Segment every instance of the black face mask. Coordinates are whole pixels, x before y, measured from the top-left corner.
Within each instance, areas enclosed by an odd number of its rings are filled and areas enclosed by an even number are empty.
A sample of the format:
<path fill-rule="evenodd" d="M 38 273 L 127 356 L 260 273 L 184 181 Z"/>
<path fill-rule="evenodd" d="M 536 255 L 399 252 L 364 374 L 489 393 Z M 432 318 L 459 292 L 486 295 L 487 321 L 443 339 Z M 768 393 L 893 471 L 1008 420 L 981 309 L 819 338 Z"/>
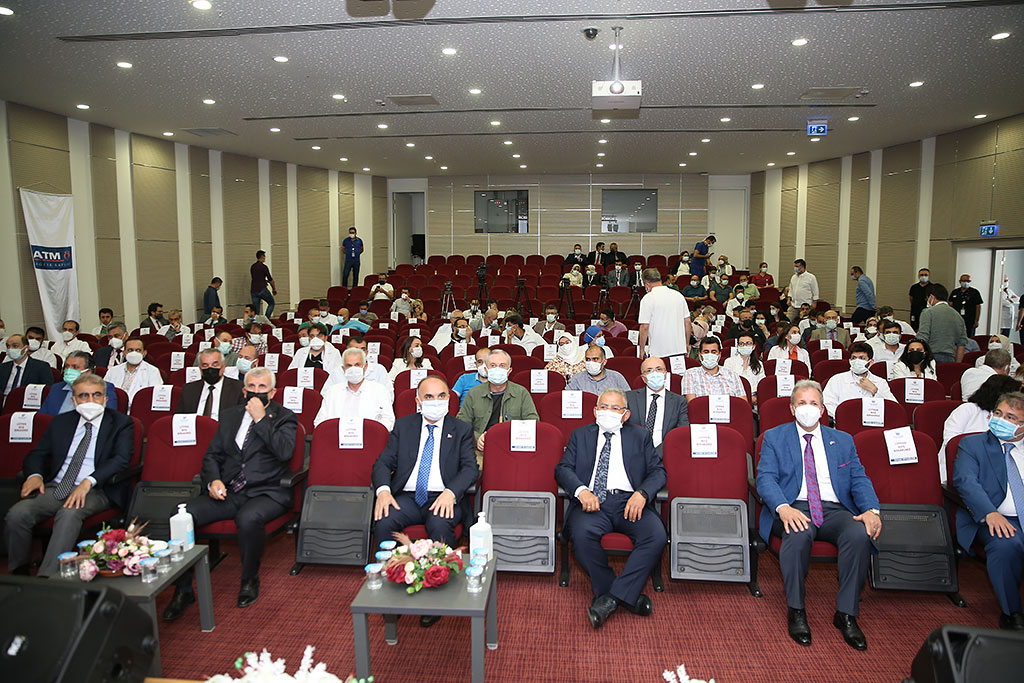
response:
<path fill-rule="evenodd" d="M 915 350 L 916 351 L 907 351 L 906 356 L 907 362 L 912 365 L 917 365 L 923 362 L 925 356 L 924 352 Z"/>
<path fill-rule="evenodd" d="M 253 392 L 246 390 L 245 393 L 245 397 L 246 403 L 253 398 L 258 398 L 265 408 L 269 403 L 268 392 Z"/>
<path fill-rule="evenodd" d="M 211 385 L 215 385 L 220 379 L 220 369 L 211 367 L 209 368 L 205 368 L 201 370 L 201 375 L 204 382 Z"/>

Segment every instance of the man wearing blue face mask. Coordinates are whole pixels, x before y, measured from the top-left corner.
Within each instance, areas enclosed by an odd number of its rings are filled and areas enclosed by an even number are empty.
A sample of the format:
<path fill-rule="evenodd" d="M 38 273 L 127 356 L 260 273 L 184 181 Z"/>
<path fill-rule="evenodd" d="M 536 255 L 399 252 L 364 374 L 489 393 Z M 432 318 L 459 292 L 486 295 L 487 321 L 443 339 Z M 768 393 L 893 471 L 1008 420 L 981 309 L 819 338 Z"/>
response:
<path fill-rule="evenodd" d="M 867 342 L 855 342 L 850 348 L 850 371 L 836 374 L 828 380 L 823 392 L 823 400 L 829 416 L 834 420 L 837 406 L 844 401 L 860 398 L 879 398 L 892 401 L 896 400 L 885 379 L 874 374 L 869 371 L 873 361 L 873 348 Z"/>
<path fill-rule="evenodd" d="M 975 538 L 983 544 L 986 555 L 986 568 L 1001 610 L 999 625 L 1002 629 L 1024 631 L 1021 596 L 1021 585 L 1024 572 L 1024 535 L 1020 521 L 1024 513 L 1024 484 L 1021 477 L 1024 472 L 1024 393 L 1014 392 L 1002 395 L 991 416 L 987 433 L 967 435 L 960 441 L 953 474 L 953 484 L 965 503 L 956 511 L 957 541 L 969 552 Z"/>
<path fill-rule="evenodd" d="M 686 399 L 682 395 L 669 391 L 668 384 L 669 377 L 664 361 L 658 357 L 648 357 L 641 365 L 641 376 L 646 386 L 626 392 L 627 404 L 630 416 L 628 422 L 645 428 L 651 435 L 658 456 L 663 454 L 663 440 L 671 430 L 677 427 L 689 425 L 687 403 Z"/>

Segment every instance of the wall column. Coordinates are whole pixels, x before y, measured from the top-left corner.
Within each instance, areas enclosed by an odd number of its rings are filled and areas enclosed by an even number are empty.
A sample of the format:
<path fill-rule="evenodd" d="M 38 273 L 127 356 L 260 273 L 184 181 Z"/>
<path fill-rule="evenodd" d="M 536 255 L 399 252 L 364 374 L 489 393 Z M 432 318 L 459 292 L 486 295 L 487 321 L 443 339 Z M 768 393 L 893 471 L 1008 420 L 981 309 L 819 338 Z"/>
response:
<path fill-rule="evenodd" d="M 836 282 L 837 282 L 835 307 L 844 307 L 847 299 L 849 265 L 849 241 L 852 186 L 852 156 L 843 156 L 841 160 L 841 176 L 839 206 L 838 240 Z M 873 271 L 871 277 L 876 276 Z"/>
<path fill-rule="evenodd" d="M 289 290 L 293 299 L 292 304 L 296 306 L 302 298 L 300 291 L 300 281 L 298 245 L 298 236 L 297 177 L 297 165 L 289 162 L 286 166 L 287 182 L 287 221 L 289 252 Z"/>
<path fill-rule="evenodd" d="M 866 263 L 864 265 L 865 272 L 874 274 L 877 282 L 878 246 L 880 223 L 882 160 L 883 151 L 881 149 L 871 150 L 870 167 L 868 214 Z"/>
<path fill-rule="evenodd" d="M 341 286 L 341 271 L 342 267 L 341 252 L 341 232 L 339 210 L 339 172 L 335 170 L 328 170 L 328 179 L 329 210 L 328 215 L 329 222 L 330 258 L 331 286 Z"/>
<path fill-rule="evenodd" d="M 259 217 L 260 239 L 260 249 L 267 252 L 266 264 L 273 274 L 273 258 L 271 222 L 270 173 L 269 160 L 260 158 L 258 162 Z"/>
<path fill-rule="evenodd" d="M 769 264 L 769 270 L 775 269 L 777 276 L 777 285 L 784 286 L 789 282 L 785 275 L 789 271 L 784 269 L 779 261 L 781 250 L 781 217 L 782 169 L 771 169 L 765 173 L 764 214 L 763 260 Z"/>
<path fill-rule="evenodd" d="M 192 213 L 189 149 L 188 144 L 174 143 L 177 212 L 178 246 L 182 309 L 182 321 L 186 324 L 193 321 L 200 321 L 201 310 L 197 306 L 194 271 Z"/>
<path fill-rule="evenodd" d="M 222 152 L 215 150 L 209 150 L 210 208 L 211 246 L 213 273 L 227 274 L 224 214 L 223 203 L 222 164 Z M 228 312 L 227 308 L 230 304 L 226 297 L 221 300 L 225 307 L 225 316 Z"/>
<path fill-rule="evenodd" d="M 808 164 L 799 164 L 798 170 L 797 206 L 795 248 L 796 258 L 806 258 L 806 238 L 808 179 Z"/>
<path fill-rule="evenodd" d="M 933 187 L 935 166 L 936 138 L 930 137 L 922 140 L 921 157 L 921 173 L 920 178 L 917 229 L 916 234 L 915 269 L 927 268 L 930 257 L 930 251 Z M 957 273 L 953 277 L 960 277 Z"/>
<path fill-rule="evenodd" d="M 25 330 L 25 319 L 23 307 L 23 296 L 18 259 L 18 247 L 16 235 L 16 202 L 10 160 L 10 149 L 7 119 L 7 102 L 0 99 L 0 225 L 4 226 L 0 233 L 0 291 L 4 292 L 4 302 L 0 314 L 9 333 Z"/>
<path fill-rule="evenodd" d="M 354 174 L 354 209 L 355 223 L 358 227 L 358 233 L 364 243 L 363 257 L 360 274 L 363 277 L 373 272 L 373 252 L 374 242 L 373 217 L 372 176 L 361 174 Z"/>
<path fill-rule="evenodd" d="M 132 173 L 131 134 L 127 131 L 115 129 L 115 157 L 120 246 L 122 269 L 125 322 L 130 331 L 136 327 L 142 316 L 139 298 L 138 273 L 136 251 L 136 236 L 134 218 L 134 199 Z"/>
<path fill-rule="evenodd" d="M 76 269 L 80 309 L 80 323 L 92 319 L 99 307 L 98 288 L 98 273 L 95 240 L 89 123 L 80 120 L 68 119 L 69 158 L 72 189 L 75 238 Z"/>

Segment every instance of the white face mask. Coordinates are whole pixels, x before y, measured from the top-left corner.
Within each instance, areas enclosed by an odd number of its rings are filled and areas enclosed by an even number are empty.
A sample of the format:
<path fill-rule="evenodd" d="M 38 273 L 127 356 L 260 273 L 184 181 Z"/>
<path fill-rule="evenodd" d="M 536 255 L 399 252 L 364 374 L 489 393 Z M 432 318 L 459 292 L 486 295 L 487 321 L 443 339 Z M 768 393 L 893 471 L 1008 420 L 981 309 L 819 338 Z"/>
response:
<path fill-rule="evenodd" d="M 590 376 L 595 376 L 599 375 L 602 371 L 602 364 L 598 361 L 585 361 L 586 370 Z"/>
<path fill-rule="evenodd" d="M 550 314 L 546 314 L 546 321 L 549 323 L 553 323 L 555 322 L 557 318 L 556 314 L 552 314 L 548 313 Z"/>
<path fill-rule="evenodd" d="M 91 402 L 82 402 L 75 405 L 76 412 L 88 421 L 93 421 L 103 413 L 105 409 L 104 405 Z"/>
<path fill-rule="evenodd" d="M 420 401 L 420 405 L 421 413 L 428 422 L 436 422 L 442 419 L 448 413 L 449 403 L 447 400 L 430 400 L 426 401 Z"/>
<path fill-rule="evenodd" d="M 801 338 L 800 334 L 795 333 L 788 336 L 788 340 L 791 344 L 795 346 L 799 344 Z"/>
<path fill-rule="evenodd" d="M 358 384 L 364 380 L 364 369 L 359 366 L 350 366 L 345 369 L 345 378 L 349 384 Z"/>
<path fill-rule="evenodd" d="M 888 333 L 883 336 L 883 340 L 886 344 L 890 346 L 894 346 L 898 344 L 900 339 L 900 335 L 895 333 Z"/>
<path fill-rule="evenodd" d="M 836 329 L 839 322 L 833 319 L 828 319 L 825 323 L 826 328 L 830 330 Z"/>
<path fill-rule="evenodd" d="M 410 349 L 410 353 L 413 358 L 421 358 L 423 355 L 423 350 L 422 346 L 417 346 Z"/>
<path fill-rule="evenodd" d="M 457 334 L 459 338 L 464 339 L 468 338 L 469 334 L 469 328 L 457 328 Z"/>
<path fill-rule="evenodd" d="M 803 404 L 795 408 L 795 416 L 798 423 L 804 427 L 809 429 L 819 422 L 821 414 L 821 409 L 815 405 Z"/>
<path fill-rule="evenodd" d="M 851 371 L 856 375 L 862 375 L 866 373 L 868 368 L 869 362 L 870 361 L 858 358 L 852 358 L 850 362 Z"/>
<path fill-rule="evenodd" d="M 310 344 L 310 339 L 307 335 L 307 337 L 299 337 L 299 343 L 301 347 L 308 347 Z"/>
<path fill-rule="evenodd" d="M 40 348 L 41 344 L 40 340 L 32 338 L 34 339 L 28 339 L 27 344 L 30 352 L 34 352 Z"/>
<path fill-rule="evenodd" d="M 138 365 L 143 361 L 143 353 L 136 351 L 131 351 L 126 353 L 125 357 L 128 364 L 133 366 Z"/>
<path fill-rule="evenodd" d="M 573 355 L 573 345 L 569 343 L 558 345 L 557 354 L 561 357 L 568 359 Z"/>
<path fill-rule="evenodd" d="M 120 349 L 123 345 L 123 340 L 115 337 L 111 337 L 108 341 L 108 345 L 116 350 Z"/>
<path fill-rule="evenodd" d="M 25 350 L 22 348 L 7 348 L 7 358 L 13 361 L 18 361 L 23 357 Z"/>
<path fill-rule="evenodd" d="M 324 348 L 326 343 L 324 339 L 320 337 L 313 337 L 309 339 L 308 346 L 313 350 L 320 350 Z"/>
<path fill-rule="evenodd" d="M 254 344 L 259 345 L 263 340 L 263 334 L 250 334 L 250 340 Z"/>
<path fill-rule="evenodd" d="M 762 267 L 760 270 L 761 273 L 767 273 L 768 269 L 767 267 Z"/>
<path fill-rule="evenodd" d="M 477 373 L 481 380 L 485 380 L 487 378 L 488 374 L 486 365 L 480 365 L 477 369 Z"/>
<path fill-rule="evenodd" d="M 709 370 L 717 366 L 719 359 L 719 355 L 711 353 L 702 353 L 700 358 L 702 366 Z"/>
<path fill-rule="evenodd" d="M 742 301 L 744 298 L 744 294 L 741 292 L 736 292 L 735 297 L 738 301 Z"/>
<path fill-rule="evenodd" d="M 74 337 L 74 333 L 66 330 L 62 332 L 62 338 L 65 343 L 70 342 Z"/>
<path fill-rule="evenodd" d="M 920 276 L 919 277 L 919 281 L 922 283 L 926 283 L 930 280 L 928 275 L 922 275 Z"/>
<path fill-rule="evenodd" d="M 872 335 L 876 334 L 877 330 L 877 326 L 868 326 L 866 329 L 867 334 Z"/>
<path fill-rule="evenodd" d="M 582 253 L 581 250 L 582 249 L 575 249 L 574 252 L 575 255 L 579 255 Z"/>
<path fill-rule="evenodd" d="M 754 346 L 745 345 L 747 346 L 737 346 L 738 353 L 743 356 L 750 356 L 754 350 Z"/>
<path fill-rule="evenodd" d="M 621 429 L 622 423 L 622 414 L 611 410 L 596 410 L 596 421 L 599 427 L 602 432 L 617 432 Z"/>

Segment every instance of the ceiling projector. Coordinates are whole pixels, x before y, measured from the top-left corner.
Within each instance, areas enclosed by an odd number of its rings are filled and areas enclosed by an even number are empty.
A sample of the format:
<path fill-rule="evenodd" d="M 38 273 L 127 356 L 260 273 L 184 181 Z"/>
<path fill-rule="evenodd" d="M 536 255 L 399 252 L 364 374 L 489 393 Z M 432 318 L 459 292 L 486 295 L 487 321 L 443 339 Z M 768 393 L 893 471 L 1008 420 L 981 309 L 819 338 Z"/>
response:
<path fill-rule="evenodd" d="M 609 81 L 592 81 L 592 110 L 635 110 L 640 108 L 642 91 L 642 80 L 611 80 Z"/>

